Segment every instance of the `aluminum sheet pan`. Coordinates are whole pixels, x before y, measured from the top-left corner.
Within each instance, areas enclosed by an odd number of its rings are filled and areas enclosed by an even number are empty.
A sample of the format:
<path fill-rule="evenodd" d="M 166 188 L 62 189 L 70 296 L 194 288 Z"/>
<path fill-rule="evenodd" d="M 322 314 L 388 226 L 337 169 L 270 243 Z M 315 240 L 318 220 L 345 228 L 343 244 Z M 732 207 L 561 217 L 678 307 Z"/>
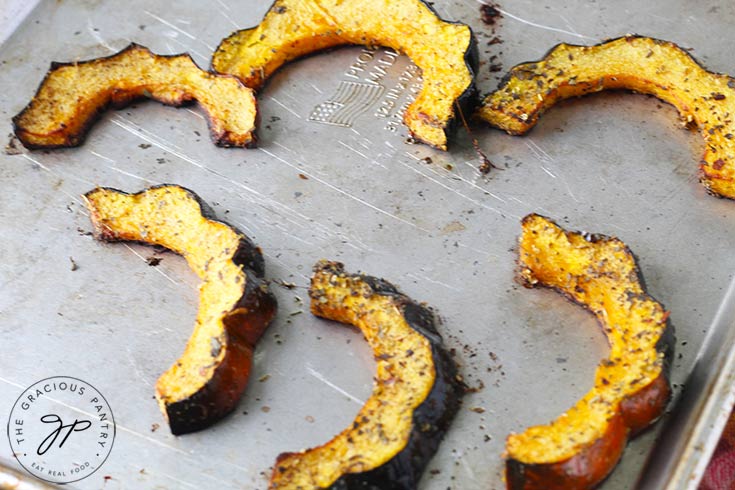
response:
<path fill-rule="evenodd" d="M 151 102 L 104 115 L 81 148 L 0 156 L 0 421 L 4 422 L 22 389 L 47 376 L 66 375 L 84 378 L 108 398 L 118 424 L 116 444 L 102 469 L 73 488 L 264 488 L 277 453 L 320 444 L 350 423 L 371 390 L 373 360 L 358 332 L 310 316 L 304 305 L 311 265 L 322 256 L 390 280 L 415 299 L 428 302 L 440 312 L 447 344 L 458 349 L 468 383 L 486 387 L 467 398 L 446 438 L 422 482 L 422 489 L 500 489 L 505 435 L 555 418 L 591 387 L 595 366 L 606 354 L 606 341 L 592 317 L 551 291 L 522 289 L 513 280 L 520 218 L 530 212 L 543 213 L 574 229 L 617 235 L 636 252 L 650 293 L 669 308 L 678 339 L 672 378 L 677 388 L 686 378 L 735 269 L 735 203 L 710 197 L 697 182 L 697 163 L 704 147 L 698 134 L 683 130 L 674 109 L 650 97 L 611 93 L 559 104 L 527 137 L 512 137 L 481 125 L 474 132 L 490 158 L 504 169 L 485 177 L 478 173 L 476 156 L 466 135 L 459 131 L 447 154 L 407 142 L 399 111 L 418 86 L 417 72 L 405 57 L 353 47 L 311 57 L 280 69 L 260 95 L 261 124 L 259 149 L 222 149 L 212 146 L 199 109 L 172 109 Z M 191 331 L 197 305 L 197 280 L 181 258 L 166 253 L 157 268 L 145 264 L 154 251 L 143 246 L 94 242 L 79 195 L 99 184 L 132 191 L 168 181 L 195 189 L 220 216 L 245 230 L 265 251 L 268 276 L 297 284 L 293 291 L 273 285 L 281 306 L 278 317 L 258 346 L 251 383 L 236 413 L 206 431 L 177 438 L 169 434 L 153 397 L 155 379 L 178 357 Z M 0 48 L 0 103 L 2 134 L 11 133 L 10 118 L 28 102 L 52 60 L 66 61 L 108 55 L 134 40 L 164 54 L 188 51 L 204 67 L 220 39 L 236 28 L 256 24 L 268 8 L 267 2 L 220 0 L 213 2 L 66 0 L 42 3 Z M 735 3 L 676 0 L 636 1 L 504 1 L 497 31 L 481 22 L 477 1 L 437 1 L 435 7 L 443 17 L 472 24 L 481 47 L 480 91 L 492 91 L 500 74 L 488 71 L 490 56 L 505 67 L 539 57 L 557 42 L 591 43 L 632 32 L 668 39 L 695 49 L 692 53 L 712 70 L 733 73 Z M 603 489 L 632 488 L 661 428 L 660 424 L 633 441 Z M 356 84 L 373 87 L 346 120 L 318 110 Z M 8 444 L 1 442 L 0 460 L 16 467 Z M 497 34 L 504 43 L 486 45 Z"/>

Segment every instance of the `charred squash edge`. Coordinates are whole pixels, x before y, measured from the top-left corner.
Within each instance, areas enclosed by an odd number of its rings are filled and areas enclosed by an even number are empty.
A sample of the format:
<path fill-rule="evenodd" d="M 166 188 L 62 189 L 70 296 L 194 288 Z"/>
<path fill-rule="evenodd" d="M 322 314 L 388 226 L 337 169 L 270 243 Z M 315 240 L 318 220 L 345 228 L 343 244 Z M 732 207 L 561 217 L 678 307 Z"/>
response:
<path fill-rule="evenodd" d="M 41 149 L 52 149 L 74 147 L 83 144 L 90 129 L 109 108 L 121 109 L 139 100 L 150 99 L 174 107 L 182 107 L 196 102 L 205 114 L 211 139 L 215 145 L 222 147 L 254 147 L 257 141 L 256 129 L 259 116 L 255 97 L 253 92 L 238 79 L 230 75 L 214 73 L 201 68 L 188 53 L 168 55 L 155 54 L 146 47 L 135 43 L 130 43 L 127 47 L 111 55 L 77 62 L 52 62 L 47 72 L 29 103 L 16 115 L 12 118 L 13 130 L 15 134 L 25 147 L 30 150 Z M 118 99 L 111 97 L 97 108 L 82 124 L 79 131 L 67 134 L 64 143 L 58 144 L 43 144 L 35 143 L 29 140 L 30 132 L 25 129 L 22 120 L 32 109 L 34 102 L 39 96 L 49 77 L 59 68 L 103 62 L 136 50 L 142 50 L 156 59 L 166 59 L 182 57 L 191 61 L 195 68 L 202 72 L 216 77 L 229 78 L 234 78 L 252 100 L 255 115 L 251 129 L 245 134 L 237 134 L 226 130 L 218 132 L 213 129 L 213 117 L 206 108 L 195 99 L 182 96 L 180 100 L 170 103 L 148 95 L 128 97 L 121 97 L 119 91 L 114 94 Z M 33 135 L 37 138 L 43 138 L 45 135 Z"/>
<path fill-rule="evenodd" d="M 181 186 L 169 184 L 160 184 L 135 193 L 127 193 L 110 187 L 98 187 L 84 195 L 90 214 L 96 239 L 107 242 L 128 241 L 120 237 L 112 230 L 100 223 L 98 213 L 86 198 L 93 193 L 102 190 L 134 197 L 156 189 L 171 187 L 180 189 L 199 206 L 203 218 L 209 221 L 220 223 L 232 229 L 239 237 L 239 246 L 230 259 L 237 266 L 241 266 L 246 279 L 243 294 L 231 310 L 222 314 L 227 352 L 207 383 L 190 397 L 171 403 L 162 402 L 162 394 L 157 385 L 156 394 L 173 435 L 179 435 L 198 431 L 210 426 L 234 410 L 247 385 L 252 362 L 252 352 L 256 343 L 268 326 L 275 315 L 277 304 L 275 297 L 268 289 L 264 279 L 265 265 L 261 250 L 234 226 L 216 219 L 213 210 L 194 192 Z M 249 312 L 244 315 L 236 310 L 247 308 Z M 148 242 L 133 240 L 144 245 L 152 245 Z M 242 332 L 244 326 L 255 327 Z"/>
<path fill-rule="evenodd" d="M 610 474 L 617 464 L 629 439 L 646 429 L 661 417 L 672 395 L 669 377 L 675 346 L 675 333 L 666 313 L 665 327 L 655 347 L 663 361 L 659 376 L 650 383 L 628 397 L 619 400 L 619 406 L 613 418 L 609 420 L 605 434 L 571 458 L 554 463 L 529 464 L 506 456 L 506 482 L 508 490 L 561 490 L 594 488 Z M 600 234 L 591 234 L 566 230 L 551 219 L 531 213 L 523 219 L 522 224 L 537 217 L 545 220 L 567 235 L 580 235 L 593 244 L 613 240 L 618 241 L 623 247 L 625 254 L 633 260 L 635 274 L 645 297 L 654 302 L 659 303 L 647 293 L 644 279 L 640 272 L 637 258 L 627 245 L 615 238 Z M 553 290 L 592 313 L 588 305 L 579 301 L 560 288 L 539 281 L 532 285 L 520 272 L 526 270 L 532 275 L 531 269 L 519 259 L 519 280 L 526 288 L 545 287 Z M 599 325 L 604 326 L 595 315 Z"/>
<path fill-rule="evenodd" d="M 470 26 L 461 22 L 442 19 L 436 11 L 431 3 L 424 0 L 419 0 L 440 22 L 467 27 L 470 33 L 470 42 L 464 54 L 464 61 L 471 79 L 470 84 L 454 102 L 452 112 L 444 129 L 444 141 L 427 141 L 417 137 L 416 140 L 438 149 L 447 150 L 447 141 L 450 135 L 454 132 L 462 120 L 457 117 L 456 110 L 469 115 L 478 104 L 478 93 L 476 83 L 476 76 L 479 65 L 479 52 L 474 32 Z M 211 68 L 214 72 L 218 72 L 216 65 L 217 54 L 221 51 L 228 40 L 243 33 L 259 27 L 256 25 L 251 27 L 238 30 L 232 33 L 221 41 L 214 52 L 211 64 Z M 284 63 L 277 68 L 273 73 L 277 72 L 287 63 L 352 44 L 346 43 L 315 50 Z M 256 90 L 262 89 L 270 75 L 265 78 L 261 76 L 250 80 L 242 80 L 246 85 Z M 280 0 L 274 0 L 264 18 L 270 13 Z M 406 114 L 404 114 L 404 124 L 406 124 Z M 426 114 L 418 114 L 419 118 Z M 416 136 L 409 128 L 412 136 Z"/>
<path fill-rule="evenodd" d="M 541 115 L 562 99 L 577 97 L 606 90 L 605 83 L 614 78 L 616 74 L 612 73 L 605 77 L 577 83 L 579 90 L 568 95 L 558 93 L 559 85 L 568 88 L 571 84 L 569 79 L 561 84 L 555 83 L 556 87 L 547 91 L 536 93 L 536 106 L 524 108 L 523 114 L 517 114 L 512 110 L 507 110 L 502 103 L 503 92 L 520 71 L 526 70 L 536 73 L 540 73 L 533 66 L 538 63 L 544 63 L 559 50 L 590 50 L 596 48 L 603 48 L 614 43 L 644 41 L 669 48 L 672 54 L 677 53 L 683 55 L 690 62 L 692 67 L 708 75 L 712 80 L 712 101 L 720 101 L 721 92 L 728 91 L 728 99 L 735 99 L 735 79 L 725 74 L 709 71 L 688 52 L 672 42 L 639 35 L 628 35 L 592 45 L 581 45 L 562 43 L 553 46 L 541 59 L 516 65 L 504 76 L 496 90 L 485 97 L 475 116 L 512 135 L 523 135 L 533 128 Z M 735 135 L 735 124 L 731 120 L 725 127 L 717 121 L 698 121 L 697 112 L 688 107 L 687 101 L 681 101 L 677 104 L 662 99 L 655 94 L 638 87 L 619 86 L 609 90 L 627 90 L 648 94 L 672 105 L 678 110 L 686 127 L 697 125 L 705 141 L 705 152 L 700 161 L 700 181 L 709 193 L 717 197 L 735 199 Z M 730 141 L 730 148 L 715 147 L 709 142 L 711 131 L 721 131 Z M 652 84 L 667 91 L 666 75 L 662 75 L 660 80 L 649 80 Z M 583 51 L 575 54 L 582 56 L 596 56 L 596 53 L 588 53 Z M 500 121 L 498 114 L 513 121 L 506 124 Z M 715 80 L 721 80 L 723 85 L 716 85 Z"/>
<path fill-rule="evenodd" d="M 436 318 L 429 308 L 419 304 L 398 291 L 392 284 L 382 279 L 366 275 L 346 273 L 341 263 L 322 260 L 315 265 L 310 292 L 312 314 L 332 319 L 318 308 L 318 294 L 314 287 L 315 279 L 321 275 L 328 277 L 334 275 L 360 281 L 367 285 L 372 292 L 371 297 L 380 296 L 388 298 L 401 313 L 409 326 L 425 338 L 430 343 L 435 373 L 434 383 L 428 395 L 412 414 L 413 423 L 406 445 L 391 459 L 374 469 L 359 473 L 344 473 L 327 488 L 338 490 L 363 489 L 406 490 L 415 489 L 426 466 L 435 453 L 460 405 L 463 389 L 458 379 L 456 364 L 444 347 L 436 326 Z M 278 456 L 271 480 L 271 490 L 289 488 L 289 482 L 277 483 L 277 478 L 280 472 L 279 464 L 288 459 L 330 445 L 331 440 L 323 445 L 297 453 L 285 453 Z M 375 352 L 377 358 L 381 353 Z"/>

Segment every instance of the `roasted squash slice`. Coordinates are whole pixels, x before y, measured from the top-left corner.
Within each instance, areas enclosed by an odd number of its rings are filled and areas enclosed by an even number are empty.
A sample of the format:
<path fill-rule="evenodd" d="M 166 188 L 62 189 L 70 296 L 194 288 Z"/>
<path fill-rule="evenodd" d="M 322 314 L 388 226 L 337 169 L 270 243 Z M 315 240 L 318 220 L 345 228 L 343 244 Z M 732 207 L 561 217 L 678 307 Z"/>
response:
<path fill-rule="evenodd" d="M 321 261 L 316 265 L 310 288 L 311 310 L 315 315 L 359 327 L 374 352 L 377 370 L 372 394 L 360 411 L 352 425 L 324 445 L 299 452 L 280 454 L 274 467 L 270 488 L 300 490 L 325 488 L 344 489 L 415 489 L 426 464 L 435 452 L 457 410 L 462 391 L 456 375 L 456 365 L 444 349 L 431 311 L 398 292 L 395 287 L 383 280 L 368 276 L 347 274 L 340 263 Z"/>
<path fill-rule="evenodd" d="M 276 302 L 263 279 L 264 263 L 261 251 L 243 234 L 232 227 L 213 219 L 213 212 L 192 192 L 176 185 L 161 185 L 133 195 L 109 188 L 97 188 L 84 195 L 97 239 L 105 241 L 135 241 L 165 247 L 183 256 L 189 265 L 201 279 L 199 309 L 195 328 L 183 354 L 159 379 L 156 386 L 156 396 L 160 407 L 168 421 L 172 433 L 176 435 L 200 430 L 219 420 L 234 409 L 248 382 L 254 347 L 275 314 Z"/>
<path fill-rule="evenodd" d="M 668 371 L 673 349 L 673 332 L 668 322 L 668 312 L 644 291 L 633 254 L 621 240 L 604 236 L 567 232 L 548 219 L 537 215 L 530 215 L 523 219 L 520 243 L 520 276 L 528 287 L 543 286 L 552 288 L 590 310 L 602 325 L 610 344 L 610 354 L 598 367 L 593 388 L 576 405 L 550 424 L 528 428 L 524 433 L 510 435 L 507 440 L 506 486 L 511 490 L 558 489 L 572 490 L 592 488 L 606 477 L 618 462 L 629 436 L 647 427 L 663 413 L 671 394 Z"/>
<path fill-rule="evenodd" d="M 415 139 L 441 149 L 446 149 L 448 127 L 454 118 L 455 104 L 459 103 L 466 111 L 475 98 L 474 76 L 478 62 L 477 50 L 471 29 L 467 25 L 442 21 L 426 2 L 416 0 L 276 0 L 258 27 L 235 32 L 221 43 L 213 56 L 212 67 L 216 72 L 234 74 L 250 87 L 258 89 L 270 75 L 286 62 L 310 53 L 332 47 L 349 44 L 389 47 L 407 54 L 422 71 L 423 87 L 416 99 L 405 112 L 404 121 Z"/>
<path fill-rule="evenodd" d="M 699 126 L 707 146 L 700 167 L 702 184 L 715 195 L 735 199 L 735 124 L 732 116 L 735 112 L 735 78 L 707 71 L 684 50 L 670 42 L 635 36 L 628 36 L 593 46 L 580 46 L 561 44 L 555 47 L 540 61 L 522 64 L 513 68 L 497 90 L 485 99 L 477 114 L 492 125 L 513 134 L 524 134 L 535 125 L 541 113 L 562 99 L 610 89 L 626 89 L 652 95 L 675 106 L 685 124 Z"/>
<path fill-rule="evenodd" d="M 108 57 L 73 63 L 53 63 L 30 103 L 13 119 L 15 134 L 28 149 L 72 147 L 82 143 L 91 124 L 109 106 L 121 108 L 138 99 L 149 98 L 167 105 L 178 107 L 195 99 L 207 113 L 211 139 L 219 146 L 249 147 L 255 142 L 256 104 L 253 92 L 234 77 L 210 73 L 200 69 L 188 55 L 163 56 L 154 54 L 143 46 L 132 44 L 120 52 Z"/>

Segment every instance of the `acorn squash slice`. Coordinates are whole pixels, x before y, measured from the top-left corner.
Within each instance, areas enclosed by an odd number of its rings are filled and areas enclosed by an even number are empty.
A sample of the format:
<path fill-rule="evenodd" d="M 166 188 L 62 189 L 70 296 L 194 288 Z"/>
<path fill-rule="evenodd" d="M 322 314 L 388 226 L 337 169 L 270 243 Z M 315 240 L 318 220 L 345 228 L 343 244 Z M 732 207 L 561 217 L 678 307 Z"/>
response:
<path fill-rule="evenodd" d="M 31 101 L 13 120 L 15 134 L 28 149 L 78 146 L 82 143 L 90 126 L 107 107 L 121 108 L 138 99 L 149 98 L 170 106 L 181 106 L 196 99 L 207 115 L 211 138 L 218 146 L 250 147 L 255 142 L 256 104 L 253 92 L 234 77 L 207 72 L 199 68 L 188 54 L 168 56 L 156 55 L 144 47 L 133 43 L 121 51 L 110 56 L 81 62 L 65 63 L 54 62 Z"/>
<path fill-rule="evenodd" d="M 591 311 L 603 327 L 610 344 L 609 357 L 601 362 L 596 371 L 594 387 L 573 407 L 550 424 L 530 428 L 520 434 L 511 434 L 507 440 L 506 480 L 508 489 L 567 489 L 590 489 L 605 478 L 618 462 L 628 438 L 648 426 L 663 413 L 671 394 L 668 372 L 674 344 L 673 331 L 667 320 L 670 314 L 644 291 L 634 256 L 625 244 L 616 238 L 565 231 L 547 218 L 532 214 L 523 219 L 520 243 L 520 277 L 528 287 L 543 286 L 552 288 Z"/>
<path fill-rule="evenodd" d="M 300 490 L 325 488 L 342 489 L 415 489 L 426 465 L 435 452 L 458 408 L 462 390 L 456 374 L 456 365 L 444 348 L 431 310 L 414 302 L 386 281 L 369 276 L 348 274 L 340 263 L 321 261 L 316 265 L 310 288 L 311 310 L 315 315 L 358 327 L 374 351 L 377 368 L 372 394 L 358 414 L 353 424 L 324 445 L 299 452 L 282 454 L 278 457 L 272 474 L 270 488 Z"/>
<path fill-rule="evenodd" d="M 183 256 L 201 280 L 199 309 L 194 330 L 183 354 L 156 382 L 156 398 L 173 434 L 178 435 L 206 428 L 233 410 L 246 387 L 251 369 L 254 347 L 275 314 L 276 302 L 263 279 L 264 261 L 260 250 L 243 234 L 231 226 L 215 220 L 212 211 L 191 191 L 176 185 L 161 185 L 132 195 L 110 188 L 97 188 L 84 195 L 90 213 L 96 238 L 103 241 L 133 241 L 165 247 Z"/>
<path fill-rule="evenodd" d="M 698 126 L 707 146 L 700 167 L 700 181 L 714 195 L 735 199 L 735 124 L 732 116 L 735 112 L 735 78 L 707 71 L 683 49 L 670 42 L 640 36 L 628 36 L 592 46 L 557 45 L 540 61 L 521 64 L 512 69 L 496 91 L 487 96 L 478 112 L 478 116 L 498 128 L 517 135 L 526 133 L 535 125 L 541 113 L 563 99 L 609 89 L 626 89 L 655 96 L 677 108 L 684 123 L 688 126 Z"/>
<path fill-rule="evenodd" d="M 406 54 L 422 70 L 423 88 L 405 112 L 404 122 L 415 139 L 446 151 L 448 129 L 455 117 L 454 110 L 457 103 L 464 110 L 470 110 L 476 94 L 474 78 L 478 63 L 477 48 L 470 26 L 441 20 L 427 3 L 419 0 L 276 0 L 258 26 L 236 32 L 222 41 L 213 56 L 212 67 L 217 72 L 237 75 L 248 87 L 256 89 L 275 71 L 286 62 L 323 49 L 350 44 L 389 47 Z"/>

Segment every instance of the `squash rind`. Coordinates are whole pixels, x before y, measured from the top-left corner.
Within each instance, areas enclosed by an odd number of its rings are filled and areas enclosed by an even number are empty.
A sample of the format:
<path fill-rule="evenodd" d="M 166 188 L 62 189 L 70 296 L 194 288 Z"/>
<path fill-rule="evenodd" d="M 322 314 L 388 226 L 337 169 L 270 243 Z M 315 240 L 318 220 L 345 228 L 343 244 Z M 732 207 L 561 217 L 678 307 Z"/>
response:
<path fill-rule="evenodd" d="M 600 483 L 615 467 L 629 438 L 647 427 L 662 415 L 671 395 L 668 374 L 674 344 L 673 329 L 668 321 L 668 314 L 659 303 L 646 294 L 634 256 L 628 247 L 617 238 L 565 231 L 550 219 L 533 214 L 523 218 L 519 250 L 520 278 L 526 287 L 542 286 L 554 289 L 592 312 L 603 328 L 610 343 L 610 356 L 598 365 L 594 387 L 567 412 L 548 425 L 527 428 L 523 434 L 511 434 L 507 441 L 506 479 L 508 488 L 513 490 L 560 489 L 589 489 Z"/>
<path fill-rule="evenodd" d="M 705 151 L 700 164 L 700 180 L 709 192 L 717 196 L 735 199 L 735 123 L 730 115 L 735 113 L 735 79 L 729 76 L 708 71 L 686 51 L 671 42 L 640 36 L 631 35 L 590 46 L 560 44 L 554 47 L 540 60 L 516 65 L 506 76 L 495 91 L 485 98 L 476 115 L 493 126 L 514 135 L 525 134 L 536 124 L 540 115 L 561 100 L 609 89 L 624 89 L 652 95 L 676 107 L 684 124 L 688 126 L 698 126 L 705 141 Z"/>
<path fill-rule="evenodd" d="M 196 326 L 184 353 L 159 379 L 156 385 L 156 398 L 174 436 L 207 428 L 234 410 L 248 382 L 255 345 L 275 314 L 277 304 L 264 279 L 264 263 L 261 251 L 242 233 L 233 227 L 216 220 L 212 211 L 194 192 L 179 186 L 165 184 L 132 194 L 109 188 L 97 188 L 84 195 L 97 239 L 105 242 L 128 241 L 160 245 L 182 255 L 203 281 L 200 287 L 200 305 Z M 222 250 L 216 247 L 225 244 Z"/>
<path fill-rule="evenodd" d="M 234 74 L 250 87 L 258 90 L 272 73 L 287 62 L 318 51 L 348 44 L 371 46 L 386 46 L 407 54 L 423 71 L 424 84 L 416 99 L 404 113 L 404 122 L 415 139 L 446 151 L 448 133 L 456 123 L 455 105 L 465 112 L 471 111 L 476 100 L 475 75 L 478 65 L 478 54 L 475 38 L 469 26 L 441 20 L 429 4 L 421 0 L 276 0 L 258 26 L 237 31 L 222 41 L 212 57 L 212 67 L 216 72 Z"/>
<path fill-rule="evenodd" d="M 119 109 L 139 99 L 149 98 L 170 106 L 179 107 L 196 100 L 206 113 L 211 140 L 221 147 L 249 147 L 254 145 L 257 110 L 254 92 L 232 76 L 211 73 L 200 69 L 188 54 L 172 55 L 156 55 L 145 47 L 132 43 L 121 51 L 110 56 L 78 62 L 64 63 L 54 62 L 28 105 L 13 118 L 14 132 L 27 149 L 48 149 L 78 146 L 83 143 L 89 129 L 108 107 Z"/>
<path fill-rule="evenodd" d="M 359 327 L 373 348 L 378 367 L 373 392 L 351 426 L 324 445 L 299 452 L 281 454 L 275 463 L 270 486 L 271 490 L 329 488 L 333 489 L 404 490 L 415 489 L 424 469 L 435 452 L 459 406 L 462 388 L 458 380 L 454 361 L 444 349 L 436 325 L 436 318 L 430 309 L 414 302 L 384 280 L 357 274 L 346 274 L 341 263 L 322 261 L 316 265 L 310 292 L 312 314 Z M 396 427 L 382 424 L 386 420 L 398 421 Z M 403 350 L 410 345 L 416 350 Z"/>

